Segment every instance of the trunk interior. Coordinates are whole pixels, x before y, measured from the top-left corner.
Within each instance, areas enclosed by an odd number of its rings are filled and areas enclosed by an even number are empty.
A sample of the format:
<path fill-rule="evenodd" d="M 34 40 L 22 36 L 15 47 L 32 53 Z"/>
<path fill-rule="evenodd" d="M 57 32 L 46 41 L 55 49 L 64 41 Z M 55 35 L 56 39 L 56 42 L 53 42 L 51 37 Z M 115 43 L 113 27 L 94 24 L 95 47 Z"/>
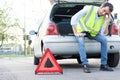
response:
<path fill-rule="evenodd" d="M 64 36 L 65 35 L 72 36 L 73 35 L 72 26 L 70 24 L 71 17 L 85 6 L 83 5 L 75 5 L 75 4 L 71 6 L 69 4 L 66 8 L 66 6 L 56 6 L 55 9 L 54 7 L 52 11 L 53 11 L 51 15 L 53 17 L 51 18 L 53 22 L 55 22 L 59 33 L 61 33 L 59 34 Z"/>

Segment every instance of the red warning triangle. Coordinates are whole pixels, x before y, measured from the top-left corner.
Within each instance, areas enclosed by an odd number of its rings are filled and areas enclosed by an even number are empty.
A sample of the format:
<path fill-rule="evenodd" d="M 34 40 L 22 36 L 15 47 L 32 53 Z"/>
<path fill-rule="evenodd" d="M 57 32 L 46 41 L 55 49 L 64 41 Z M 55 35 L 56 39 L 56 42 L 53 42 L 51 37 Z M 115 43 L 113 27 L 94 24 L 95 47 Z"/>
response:
<path fill-rule="evenodd" d="M 49 49 L 47 48 L 43 56 L 40 61 L 40 62 L 35 71 L 35 73 L 42 72 L 57 72 L 62 73 L 63 72 L 61 68 L 54 57 Z"/>

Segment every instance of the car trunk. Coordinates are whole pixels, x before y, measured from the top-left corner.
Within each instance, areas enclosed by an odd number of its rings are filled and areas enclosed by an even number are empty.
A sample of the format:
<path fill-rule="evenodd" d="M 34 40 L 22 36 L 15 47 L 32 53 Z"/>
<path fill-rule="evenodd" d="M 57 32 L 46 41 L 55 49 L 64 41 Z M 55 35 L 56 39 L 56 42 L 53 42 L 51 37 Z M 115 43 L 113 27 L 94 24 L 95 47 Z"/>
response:
<path fill-rule="evenodd" d="M 92 5 L 94 4 L 92 3 L 84 3 L 86 4 L 80 3 L 61 3 L 59 4 L 55 4 L 52 9 L 50 16 L 50 19 L 56 24 L 58 32 L 59 32 L 59 34 L 63 36 L 66 35 L 70 36 L 73 35 L 72 26 L 70 24 L 71 17 L 76 13 L 82 9 L 84 9 L 82 8 L 86 5 Z M 99 5 L 101 5 L 97 3 L 93 5 L 99 6 Z M 110 32 L 110 29 L 109 30 Z"/>
<path fill-rule="evenodd" d="M 54 5 L 51 12 L 50 19 L 56 24 L 57 28 L 58 31 L 60 35 L 71 35 L 69 36 L 73 35 L 72 26 L 70 24 L 71 17 L 76 13 L 82 9 L 84 9 L 82 8 L 86 5 L 92 5 L 101 6 L 99 5 L 106 1 L 107 0 L 55 0 L 57 3 L 58 1 L 58 3 Z"/>
<path fill-rule="evenodd" d="M 72 26 L 70 24 L 71 17 L 85 6 L 83 4 L 79 4 L 78 6 L 78 4 L 74 4 L 70 3 L 69 4 L 65 3 L 61 4 L 59 4 L 58 6 L 58 4 L 54 6 L 53 10 L 51 14 L 51 20 L 56 24 L 58 31 L 60 35 L 73 35 Z"/>

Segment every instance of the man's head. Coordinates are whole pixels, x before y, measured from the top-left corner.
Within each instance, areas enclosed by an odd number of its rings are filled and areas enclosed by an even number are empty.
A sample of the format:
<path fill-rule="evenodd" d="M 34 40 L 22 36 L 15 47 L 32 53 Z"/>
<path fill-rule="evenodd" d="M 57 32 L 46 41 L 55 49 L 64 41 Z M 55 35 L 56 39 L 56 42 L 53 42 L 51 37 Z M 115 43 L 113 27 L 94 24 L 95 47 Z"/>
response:
<path fill-rule="evenodd" d="M 105 3 L 101 5 L 99 10 L 98 11 L 99 16 L 103 16 L 111 14 L 111 13 L 113 10 L 113 5 L 112 4 L 107 2 L 108 3 Z"/>

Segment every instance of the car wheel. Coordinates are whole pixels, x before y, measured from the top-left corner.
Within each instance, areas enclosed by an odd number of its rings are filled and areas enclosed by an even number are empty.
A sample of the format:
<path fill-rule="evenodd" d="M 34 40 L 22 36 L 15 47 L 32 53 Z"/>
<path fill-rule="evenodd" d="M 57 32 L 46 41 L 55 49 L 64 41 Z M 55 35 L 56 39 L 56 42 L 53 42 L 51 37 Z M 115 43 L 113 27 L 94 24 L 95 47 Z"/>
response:
<path fill-rule="evenodd" d="M 80 65 L 82 63 L 79 56 L 78 58 L 77 56 L 77 60 Z"/>
<path fill-rule="evenodd" d="M 38 59 L 35 55 L 34 58 L 34 65 L 38 65 L 39 63 L 39 57 Z"/>
<path fill-rule="evenodd" d="M 109 54 L 108 57 L 108 65 L 111 67 L 116 67 L 119 63 L 119 53 L 114 53 L 116 54 Z"/>

